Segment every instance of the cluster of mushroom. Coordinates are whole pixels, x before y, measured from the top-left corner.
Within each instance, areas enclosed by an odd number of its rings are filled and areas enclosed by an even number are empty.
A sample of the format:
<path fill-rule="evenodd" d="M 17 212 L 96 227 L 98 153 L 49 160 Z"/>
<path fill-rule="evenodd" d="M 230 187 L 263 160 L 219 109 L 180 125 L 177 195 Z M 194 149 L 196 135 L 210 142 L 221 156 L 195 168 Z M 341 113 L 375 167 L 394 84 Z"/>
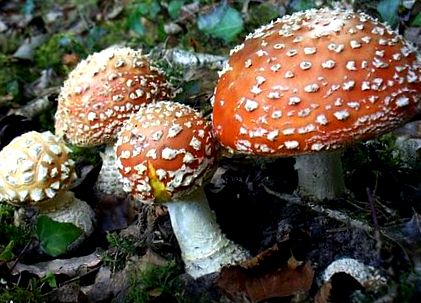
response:
<path fill-rule="evenodd" d="M 421 65 L 414 50 L 403 38 L 381 23 L 365 14 L 341 10 L 320 9 L 300 12 L 278 19 L 248 35 L 244 43 L 233 49 L 228 63 L 222 72 L 215 90 L 213 109 L 213 126 L 216 138 L 228 151 L 267 156 L 296 156 L 300 193 L 315 199 L 335 198 L 345 191 L 339 154 L 332 151 L 342 148 L 353 141 L 367 139 L 396 127 L 415 114 L 421 88 Z M 213 171 L 217 155 L 217 145 L 210 125 L 200 114 L 186 105 L 170 102 L 171 89 L 162 71 L 152 65 L 141 52 L 119 47 L 112 47 L 88 57 L 71 72 L 60 93 L 56 118 L 56 134 L 72 144 L 83 146 L 108 144 L 97 186 L 101 192 L 124 196 L 127 191 L 144 203 L 162 203 L 168 207 L 173 228 L 181 249 L 187 272 L 196 278 L 219 270 L 224 265 L 240 262 L 250 256 L 246 250 L 228 239 L 222 233 L 208 204 L 202 184 Z M 0 198 L 14 204 L 32 204 L 58 221 L 71 221 L 89 234 L 93 229 L 93 212 L 86 203 L 75 198 L 66 190 L 74 177 L 73 162 L 67 159 L 68 149 L 61 140 L 48 132 L 40 134 L 32 132 L 15 139 L 0 154 Z M 116 174 L 122 177 L 121 189 L 116 180 Z M 111 146 L 116 141 L 115 156 Z"/>
<path fill-rule="evenodd" d="M 73 160 L 69 158 L 69 150 L 61 139 L 50 132 L 39 133 L 34 131 L 24 134 L 14 139 L 0 151 L 0 200 L 14 205 L 26 207 L 30 206 L 38 209 L 39 213 L 46 215 L 57 222 L 72 223 L 82 230 L 82 234 L 73 246 L 79 243 L 93 232 L 94 226 L 94 213 L 87 203 L 74 197 L 73 193 L 67 190 L 76 177 Z"/>
<path fill-rule="evenodd" d="M 171 94 L 171 86 L 165 79 L 164 73 L 152 64 L 148 58 L 140 51 L 125 47 L 113 46 L 88 56 L 85 60 L 81 61 L 71 73 L 61 89 L 58 99 L 58 106 L 55 118 L 55 132 L 71 144 L 83 147 L 97 146 L 107 143 L 107 148 L 102 156 L 103 164 L 96 185 L 97 191 L 120 196 L 125 195 L 118 181 L 118 174 L 114 166 L 115 159 L 112 147 L 117 133 L 124 121 L 133 113 L 139 110 L 142 105 L 164 99 L 168 99 Z"/>
<path fill-rule="evenodd" d="M 140 52 L 126 48 L 112 47 L 94 54 L 83 61 L 71 72 L 60 93 L 56 119 L 56 133 L 72 144 L 83 146 L 88 146 L 111 143 L 118 137 L 116 160 L 110 144 L 103 155 L 103 165 L 96 185 L 98 192 L 121 196 L 125 195 L 123 189 L 134 194 L 142 202 L 163 202 L 169 209 L 172 225 L 181 249 L 187 272 L 196 277 L 219 270 L 221 266 L 243 260 L 249 253 L 229 240 L 222 234 L 210 209 L 201 185 L 202 181 L 212 170 L 216 156 L 216 146 L 209 124 L 195 111 L 184 105 L 167 102 L 154 102 L 170 99 L 171 87 L 165 80 L 164 74 L 150 63 Z M 116 177 L 117 166 L 123 178 L 123 185 L 121 188 Z M 124 122 L 124 126 L 117 135 Z"/>
<path fill-rule="evenodd" d="M 201 183 L 212 173 L 216 159 L 216 145 L 209 123 L 197 112 L 186 105 L 170 102 L 161 101 L 142 108 L 125 123 L 119 134 L 116 146 L 117 166 L 123 178 L 124 189 L 132 194 L 141 201 L 148 203 L 152 202 L 163 203 L 168 208 L 174 233 L 178 241 L 187 272 L 194 278 L 218 271 L 222 266 L 239 262 L 247 258 L 250 254 L 241 247 L 226 238 L 222 233 L 210 208 Z"/>

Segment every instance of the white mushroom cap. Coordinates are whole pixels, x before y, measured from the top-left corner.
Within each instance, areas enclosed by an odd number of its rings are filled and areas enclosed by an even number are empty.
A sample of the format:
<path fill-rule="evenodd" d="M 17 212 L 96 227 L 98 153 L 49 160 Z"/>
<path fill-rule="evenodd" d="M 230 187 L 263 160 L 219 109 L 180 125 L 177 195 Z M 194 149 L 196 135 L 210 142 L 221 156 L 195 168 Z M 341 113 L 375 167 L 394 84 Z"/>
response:
<path fill-rule="evenodd" d="M 166 81 L 163 72 L 151 64 L 146 56 L 139 51 L 124 47 L 110 47 L 89 56 L 78 64 L 76 68 L 70 73 L 61 90 L 58 99 L 58 106 L 55 126 L 57 135 L 62 136 L 71 143 L 77 145 L 96 145 L 113 142 L 116 134 L 123 123 L 132 113 L 137 111 L 141 105 L 170 97 L 171 87 Z"/>
<path fill-rule="evenodd" d="M 118 140 L 115 147 L 116 148 L 117 166 L 123 178 L 123 185 L 125 190 L 132 193 L 143 202 L 164 202 L 181 196 L 192 191 L 201 185 L 203 178 L 207 176 L 216 159 L 216 146 L 210 125 L 198 112 L 186 105 L 173 102 L 160 101 L 143 107 L 125 123 L 118 135 Z"/>
<path fill-rule="evenodd" d="M 66 190 L 71 183 L 76 177 L 74 170 L 74 161 L 68 158 L 69 150 L 61 139 L 50 132 L 46 132 L 40 133 L 32 131 L 15 138 L 6 146 L 0 152 L 0 200 L 17 205 L 36 205 L 41 202 L 55 197 L 59 191 Z"/>

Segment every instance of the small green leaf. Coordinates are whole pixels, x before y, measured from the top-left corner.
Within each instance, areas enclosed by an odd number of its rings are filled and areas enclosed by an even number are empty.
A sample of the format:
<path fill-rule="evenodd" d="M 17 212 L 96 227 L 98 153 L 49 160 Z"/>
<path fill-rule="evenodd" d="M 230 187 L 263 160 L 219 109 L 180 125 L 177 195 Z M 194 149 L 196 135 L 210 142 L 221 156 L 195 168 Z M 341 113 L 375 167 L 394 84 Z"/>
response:
<path fill-rule="evenodd" d="M 257 28 L 258 27 L 262 24 L 264 24 L 268 23 L 272 20 L 280 16 L 279 10 L 274 4 L 270 3 L 264 3 L 255 6 L 251 6 L 249 10 L 249 15 L 250 19 L 249 22 Z"/>
<path fill-rule="evenodd" d="M 21 10 L 24 15 L 32 15 L 34 11 L 35 5 L 35 4 L 33 0 L 26 0 Z"/>
<path fill-rule="evenodd" d="M 235 9 L 223 3 L 214 8 L 210 13 L 204 15 L 200 15 L 197 22 L 199 30 L 214 37 L 223 39 L 228 42 L 234 40 L 239 33 L 243 30 L 243 21 L 240 13 Z"/>
<path fill-rule="evenodd" d="M 141 22 L 141 15 L 136 11 L 135 11 L 129 15 L 127 19 L 127 24 L 128 28 L 136 33 L 141 36 L 144 36 L 146 32 L 144 25 Z"/>
<path fill-rule="evenodd" d="M 181 93 L 177 95 L 175 99 L 179 101 L 185 100 L 190 98 L 200 93 L 201 89 L 201 81 L 197 80 L 192 80 L 185 82 L 182 84 L 182 88 Z"/>
<path fill-rule="evenodd" d="M 154 0 L 144 0 L 139 3 L 135 4 L 135 10 L 142 16 L 146 17 L 150 19 L 155 19 L 161 9 L 161 7 L 158 1 Z"/>
<path fill-rule="evenodd" d="M 55 273 L 49 272 L 41 279 L 41 282 L 45 282 L 52 288 L 57 288 L 57 283 L 56 278 L 54 274 Z"/>
<path fill-rule="evenodd" d="M 383 21 L 387 22 L 390 26 L 395 27 L 398 23 L 399 20 L 398 13 L 400 2 L 400 0 L 381 0 L 377 5 L 377 10 L 381 16 L 383 20 Z"/>
<path fill-rule="evenodd" d="M 71 223 L 65 223 L 57 222 L 44 215 L 38 217 L 36 225 L 36 233 L 40 242 L 41 249 L 46 253 L 51 256 L 55 257 L 66 252 L 69 245 L 75 241 L 82 234 L 82 230 Z"/>
<path fill-rule="evenodd" d="M 180 16 L 180 12 L 182 7 L 184 4 L 184 0 L 173 0 L 169 2 L 168 7 L 168 12 L 171 18 L 174 19 L 178 18 Z"/>
<path fill-rule="evenodd" d="M 14 242 L 12 239 L 5 248 L 0 253 L 0 261 L 9 261 L 13 259 L 14 255 L 12 251 L 12 250 L 14 246 Z"/>
<path fill-rule="evenodd" d="M 289 5 L 294 12 L 298 11 L 302 11 L 317 7 L 315 5 L 315 1 L 311 0 L 292 0 Z"/>
<path fill-rule="evenodd" d="M 420 27 L 421 27 L 421 13 L 418 13 L 418 14 L 415 18 L 411 23 L 411 26 Z"/>

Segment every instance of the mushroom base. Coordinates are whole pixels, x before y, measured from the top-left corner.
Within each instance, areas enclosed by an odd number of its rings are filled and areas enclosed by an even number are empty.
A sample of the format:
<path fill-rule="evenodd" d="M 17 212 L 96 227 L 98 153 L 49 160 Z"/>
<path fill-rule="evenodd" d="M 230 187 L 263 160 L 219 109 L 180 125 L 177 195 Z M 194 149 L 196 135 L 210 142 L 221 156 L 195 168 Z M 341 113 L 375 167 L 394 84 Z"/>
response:
<path fill-rule="evenodd" d="M 116 163 L 116 158 L 113 146 L 107 145 L 104 152 L 100 154 L 102 161 L 102 166 L 96 182 L 94 188 L 95 193 L 101 195 L 101 194 L 112 195 L 120 199 L 127 197 L 127 193 L 123 190 L 123 186 L 121 182 L 121 176 L 117 168 Z"/>
<path fill-rule="evenodd" d="M 199 188 L 184 199 L 171 202 L 165 204 L 168 208 L 174 233 L 178 241 L 181 250 L 186 272 L 194 278 L 198 278 L 204 275 L 219 271 L 223 266 L 240 262 L 250 257 L 250 253 L 240 246 L 228 239 L 221 231 L 214 214 L 210 208 L 205 194 L 203 188 Z"/>
<path fill-rule="evenodd" d="M 83 233 L 76 241 L 72 243 L 69 249 L 76 248 L 86 238 L 91 235 L 94 229 L 95 216 L 94 212 L 89 205 L 85 202 L 76 198 L 72 192 L 64 192 L 59 194 L 52 199 L 59 199 L 64 207 L 59 209 L 53 210 L 47 210 L 47 211 L 40 209 L 40 214 L 43 214 L 54 220 L 58 222 L 65 223 L 71 223 L 81 229 Z"/>
<path fill-rule="evenodd" d="M 334 199 L 345 193 L 345 188 L 341 158 L 341 152 L 321 152 L 321 153 L 298 156 L 296 159 L 295 168 L 298 173 L 298 191 L 301 196 L 314 200 Z"/>

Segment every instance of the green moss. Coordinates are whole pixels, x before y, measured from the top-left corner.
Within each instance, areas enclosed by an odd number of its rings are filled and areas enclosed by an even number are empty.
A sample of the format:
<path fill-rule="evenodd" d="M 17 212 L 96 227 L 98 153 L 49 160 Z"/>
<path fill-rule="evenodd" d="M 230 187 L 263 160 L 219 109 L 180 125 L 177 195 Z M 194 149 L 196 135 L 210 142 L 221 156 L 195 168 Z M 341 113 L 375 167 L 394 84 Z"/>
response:
<path fill-rule="evenodd" d="M 246 28 L 246 32 L 253 32 L 257 28 L 259 28 L 262 24 L 266 24 L 280 16 L 279 13 L 280 11 L 279 6 L 272 3 L 263 3 L 258 5 L 250 6 L 248 14 L 248 19 L 245 24 Z"/>
<path fill-rule="evenodd" d="M 181 267 L 174 262 L 170 262 L 167 266 L 156 266 L 150 265 L 145 269 L 132 272 L 130 278 L 130 285 L 127 296 L 124 301 L 127 303 L 145 303 L 154 301 L 155 302 L 175 302 L 182 303 L 193 302 L 184 296 L 184 287 L 183 283 L 179 277 L 180 273 L 182 272 Z"/>
<path fill-rule="evenodd" d="M 398 282 L 398 297 L 396 302 L 415 302 L 416 298 L 417 288 L 417 283 L 421 283 L 421 275 L 416 273 L 404 273 L 400 278 Z"/>
<path fill-rule="evenodd" d="M 122 41 L 126 41 L 130 39 L 125 27 L 125 20 L 114 20 L 113 22 L 107 21 L 101 24 L 94 26 L 90 29 L 85 41 L 86 47 L 92 51 L 90 52 L 99 51 L 111 45 L 121 43 Z"/>
<path fill-rule="evenodd" d="M 124 268 L 129 257 L 135 254 L 138 248 L 136 240 L 132 237 L 124 237 L 114 232 L 112 233 L 108 233 L 106 237 L 110 245 L 109 249 L 102 256 L 102 260 L 104 264 L 112 269 L 112 271 L 118 271 Z"/>
<path fill-rule="evenodd" d="M 0 261 L 8 261 L 14 258 L 16 254 L 14 252 L 18 249 L 23 247 L 27 244 L 31 237 L 32 232 L 31 232 L 30 228 L 21 226 L 14 226 L 14 207 L 9 205 L 4 204 L 0 204 L 0 235 L 2 235 L 0 238 Z"/>
<path fill-rule="evenodd" d="M 20 287 L 14 284 L 12 287 L 4 289 L 0 289 L 0 302 L 28 303 L 39 303 L 47 301 L 43 297 L 41 292 L 41 288 L 39 285 L 39 281 L 33 278 L 29 283 L 29 285 L 25 288 Z"/>
<path fill-rule="evenodd" d="M 421 180 L 421 175 L 419 174 L 420 162 L 416 161 L 412 163 L 405 162 L 405 157 L 402 157 L 401 150 L 396 147 L 396 137 L 392 134 L 386 134 L 374 140 L 355 144 L 346 150 L 343 157 L 343 162 L 346 180 L 346 185 L 356 196 L 359 199 L 365 200 L 367 197 L 367 187 L 372 190 L 376 190 L 376 194 L 389 201 L 403 201 L 402 191 L 408 189 L 408 185 L 412 185 L 416 186 Z"/>
<path fill-rule="evenodd" d="M 79 147 L 74 145 L 70 145 L 69 148 L 73 151 L 70 153 L 70 157 L 75 161 L 79 163 L 96 165 L 96 164 L 100 163 L 101 160 L 98 147 L 89 147 L 91 148 Z"/>
<path fill-rule="evenodd" d="M 54 35 L 47 41 L 37 48 L 35 52 L 35 64 L 39 69 L 53 68 L 58 74 L 63 75 L 67 75 L 72 68 L 63 64 L 63 59 L 64 55 L 69 54 L 74 54 L 80 57 L 86 57 L 89 51 L 85 48 L 80 40 L 75 36 L 71 34 L 67 33 L 60 33 Z"/>
<path fill-rule="evenodd" d="M 36 75 L 32 73 L 32 70 L 18 62 L 10 56 L 0 53 L 0 94 L 1 106 L 10 106 L 12 102 L 16 102 L 22 99 L 23 93 L 23 84 L 28 83 L 36 79 Z"/>

